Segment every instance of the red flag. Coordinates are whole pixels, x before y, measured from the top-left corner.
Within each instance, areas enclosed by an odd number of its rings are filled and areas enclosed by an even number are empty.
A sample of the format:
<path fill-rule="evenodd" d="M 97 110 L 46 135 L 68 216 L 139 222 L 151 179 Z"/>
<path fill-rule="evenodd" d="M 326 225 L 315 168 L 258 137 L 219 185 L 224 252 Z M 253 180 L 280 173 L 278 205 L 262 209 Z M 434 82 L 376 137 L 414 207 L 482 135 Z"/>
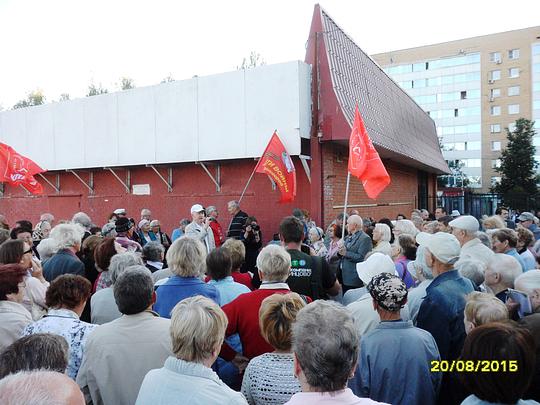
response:
<path fill-rule="evenodd" d="M 35 180 L 34 175 L 46 171 L 31 160 L 19 154 L 12 148 L 6 144 L 0 143 L 0 182 L 7 182 L 14 185 L 20 185 L 33 194 L 43 194 L 43 186 Z"/>
<path fill-rule="evenodd" d="M 390 184 L 390 178 L 382 162 L 369 137 L 365 127 L 357 105 L 356 108 L 354 122 L 350 137 L 349 146 L 349 154 L 348 169 L 350 173 L 361 180 L 364 188 L 369 198 L 374 199 Z"/>
<path fill-rule="evenodd" d="M 274 132 L 271 139 L 257 165 L 255 171 L 259 173 L 265 173 L 276 183 L 280 190 L 281 194 L 280 202 L 284 203 L 293 201 L 296 195 L 296 174 L 294 165 L 290 156 L 278 136 L 276 132 Z"/>

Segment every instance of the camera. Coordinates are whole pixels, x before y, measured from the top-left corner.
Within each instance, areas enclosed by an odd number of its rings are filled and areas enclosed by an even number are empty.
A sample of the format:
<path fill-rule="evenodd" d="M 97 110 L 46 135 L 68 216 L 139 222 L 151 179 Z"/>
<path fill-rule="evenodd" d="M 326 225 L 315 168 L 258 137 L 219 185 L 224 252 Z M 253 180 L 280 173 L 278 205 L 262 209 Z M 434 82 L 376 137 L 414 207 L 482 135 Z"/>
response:
<path fill-rule="evenodd" d="M 252 230 L 254 231 L 258 231 L 260 230 L 260 226 L 257 224 L 253 224 L 255 225 L 251 225 Z"/>

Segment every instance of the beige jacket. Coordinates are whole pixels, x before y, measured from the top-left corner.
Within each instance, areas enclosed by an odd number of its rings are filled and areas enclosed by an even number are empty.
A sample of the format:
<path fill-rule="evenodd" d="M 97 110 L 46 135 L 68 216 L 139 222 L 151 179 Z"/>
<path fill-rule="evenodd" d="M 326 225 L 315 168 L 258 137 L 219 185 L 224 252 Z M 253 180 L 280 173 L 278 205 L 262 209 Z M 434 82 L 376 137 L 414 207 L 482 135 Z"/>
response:
<path fill-rule="evenodd" d="M 21 337 L 21 334 L 24 328 L 33 321 L 30 312 L 22 305 L 18 303 L 10 301 L 2 300 L 0 303 L 0 352 Z"/>
<path fill-rule="evenodd" d="M 170 335 L 169 334 L 170 320 L 158 317 L 156 313 L 148 311 L 133 315 L 125 315 L 111 322 L 98 326 L 89 337 L 84 350 L 83 359 L 77 378 L 77 382 L 84 394 L 87 402 L 96 405 L 107 404 L 122 405 L 134 405 L 142 382 L 147 372 L 153 369 L 161 368 L 168 356 L 172 355 Z"/>

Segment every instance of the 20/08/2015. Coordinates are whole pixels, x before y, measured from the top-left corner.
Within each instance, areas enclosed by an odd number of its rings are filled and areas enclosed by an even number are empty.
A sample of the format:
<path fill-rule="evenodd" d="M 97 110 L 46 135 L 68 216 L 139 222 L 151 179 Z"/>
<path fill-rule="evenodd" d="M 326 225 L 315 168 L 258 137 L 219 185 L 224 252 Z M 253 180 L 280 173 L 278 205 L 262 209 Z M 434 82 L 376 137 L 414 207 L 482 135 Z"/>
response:
<path fill-rule="evenodd" d="M 431 368 L 430 369 L 431 372 L 518 372 L 518 364 L 517 360 L 432 360 L 430 363 Z"/>

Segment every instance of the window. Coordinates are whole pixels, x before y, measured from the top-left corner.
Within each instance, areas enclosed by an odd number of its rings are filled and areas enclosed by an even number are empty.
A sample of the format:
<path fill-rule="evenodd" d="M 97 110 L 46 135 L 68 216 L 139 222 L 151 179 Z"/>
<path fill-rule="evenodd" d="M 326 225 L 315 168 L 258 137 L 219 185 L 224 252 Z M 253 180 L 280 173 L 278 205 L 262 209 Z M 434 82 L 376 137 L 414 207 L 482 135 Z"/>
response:
<path fill-rule="evenodd" d="M 413 83 L 412 87 L 415 88 L 422 88 L 426 87 L 426 79 L 416 79 L 418 80 L 414 80 Z"/>
<path fill-rule="evenodd" d="M 499 52 L 491 52 L 489 55 L 490 59 L 490 62 L 501 62 L 501 53 Z"/>
<path fill-rule="evenodd" d="M 463 159 L 464 162 L 466 167 L 471 168 L 477 168 L 481 167 L 481 159 Z"/>
<path fill-rule="evenodd" d="M 466 143 L 466 150 L 480 150 L 481 148 L 481 142 L 479 141 L 469 141 L 467 142 Z"/>
<path fill-rule="evenodd" d="M 534 44 L 532 47 L 532 54 L 535 55 L 540 55 L 540 44 Z"/>
<path fill-rule="evenodd" d="M 519 68 L 512 68 L 508 69 L 509 78 L 518 78 L 520 74 Z"/>
<path fill-rule="evenodd" d="M 511 123 L 508 125 L 508 129 L 510 132 L 514 132 L 516 128 L 516 127 L 515 123 Z"/>
<path fill-rule="evenodd" d="M 492 116 L 499 116 L 501 113 L 501 107 L 499 106 L 491 106 L 490 111 Z"/>
<path fill-rule="evenodd" d="M 490 80 L 494 81 L 502 79 L 501 78 L 501 71 L 499 70 L 493 70 L 492 72 L 491 70 L 489 76 Z"/>
<path fill-rule="evenodd" d="M 496 159 L 491 161 L 491 167 L 494 168 L 499 168 L 501 164 L 501 160 L 500 159 Z"/>
<path fill-rule="evenodd" d="M 493 99 L 497 97 L 500 97 L 501 93 L 501 91 L 498 87 L 497 89 L 491 89 L 490 92 L 490 98 Z"/>
<path fill-rule="evenodd" d="M 495 177 L 491 177 L 491 185 L 495 185 L 501 181 L 501 177 L 497 176 L 493 176 Z"/>
<path fill-rule="evenodd" d="M 467 99 L 467 91 L 462 91 L 461 90 L 460 95 L 461 100 L 463 100 Z"/>
<path fill-rule="evenodd" d="M 490 132 L 493 133 L 500 133 L 501 131 L 501 125 L 499 124 L 491 124 L 490 127 Z"/>
<path fill-rule="evenodd" d="M 540 137 L 536 136 L 532 138 L 533 142 L 533 146 L 538 147 L 540 146 Z"/>
<path fill-rule="evenodd" d="M 520 55 L 520 53 L 519 49 L 512 49 L 508 51 L 508 58 L 512 60 L 519 59 Z"/>
<path fill-rule="evenodd" d="M 454 150 L 458 151 L 462 151 L 466 150 L 465 147 L 465 142 L 456 142 L 455 145 Z"/>
<path fill-rule="evenodd" d="M 494 151 L 500 151 L 501 149 L 501 142 L 499 141 L 492 141 L 491 144 L 491 150 Z"/>
<path fill-rule="evenodd" d="M 508 105 L 508 114 L 519 114 L 520 110 L 520 105 L 518 104 L 510 104 L 512 105 Z"/>
<path fill-rule="evenodd" d="M 420 62 L 422 63 L 414 63 L 413 66 L 413 72 L 423 71 L 426 70 L 426 63 L 424 62 Z"/>
<path fill-rule="evenodd" d="M 510 86 L 512 87 L 508 87 L 508 96 L 516 96 L 520 95 L 520 86 Z"/>

